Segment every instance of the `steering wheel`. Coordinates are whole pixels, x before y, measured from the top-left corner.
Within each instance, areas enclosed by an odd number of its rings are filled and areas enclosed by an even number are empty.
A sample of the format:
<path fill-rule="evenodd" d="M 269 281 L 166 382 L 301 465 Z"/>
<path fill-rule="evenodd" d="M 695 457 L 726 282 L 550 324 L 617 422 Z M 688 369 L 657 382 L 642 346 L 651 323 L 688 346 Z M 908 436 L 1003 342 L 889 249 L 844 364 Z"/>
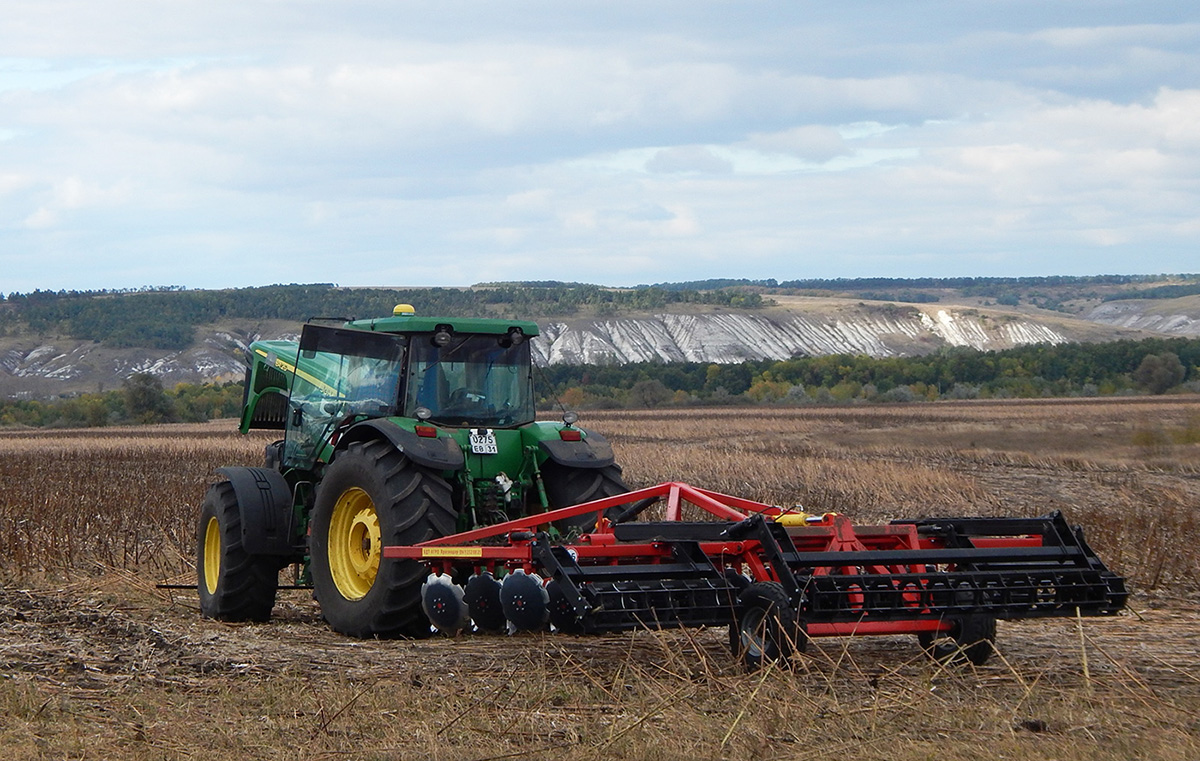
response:
<path fill-rule="evenodd" d="M 464 387 L 455 389 L 451 394 L 446 405 L 447 411 L 458 410 L 471 410 L 480 409 L 486 406 L 486 396 L 477 390 Z"/>

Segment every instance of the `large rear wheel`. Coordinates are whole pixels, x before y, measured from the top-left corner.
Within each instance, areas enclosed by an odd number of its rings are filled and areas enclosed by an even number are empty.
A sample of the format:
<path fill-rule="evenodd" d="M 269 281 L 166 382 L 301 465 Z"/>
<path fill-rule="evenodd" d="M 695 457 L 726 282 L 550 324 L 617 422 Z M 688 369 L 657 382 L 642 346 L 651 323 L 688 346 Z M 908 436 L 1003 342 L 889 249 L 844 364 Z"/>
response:
<path fill-rule="evenodd" d="M 540 469 L 551 509 L 566 507 L 611 496 L 615 496 L 629 492 L 629 488 L 623 481 L 620 468 L 616 465 L 599 468 L 582 468 L 565 466 L 549 460 Z M 556 529 L 564 533 L 586 533 L 594 528 L 597 516 L 594 512 L 555 522 Z M 607 512 L 611 515 L 620 511 L 618 507 Z"/>
<path fill-rule="evenodd" d="M 421 586 L 428 572 L 416 560 L 383 558 L 382 547 L 392 545 L 411 545 L 454 532 L 456 521 L 449 484 L 437 473 L 413 463 L 386 441 L 354 443 L 328 467 L 316 494 L 310 544 L 314 592 L 326 620 L 335 631 L 357 637 L 429 636 L 430 625 L 421 608 Z"/>
<path fill-rule="evenodd" d="M 206 617 L 229 621 L 265 621 L 269 619 L 275 600 L 278 585 L 279 557 L 249 555 L 243 548 L 241 514 L 235 491 L 227 480 L 213 485 L 209 488 L 202 504 L 198 525 L 197 570 L 201 613 Z"/>

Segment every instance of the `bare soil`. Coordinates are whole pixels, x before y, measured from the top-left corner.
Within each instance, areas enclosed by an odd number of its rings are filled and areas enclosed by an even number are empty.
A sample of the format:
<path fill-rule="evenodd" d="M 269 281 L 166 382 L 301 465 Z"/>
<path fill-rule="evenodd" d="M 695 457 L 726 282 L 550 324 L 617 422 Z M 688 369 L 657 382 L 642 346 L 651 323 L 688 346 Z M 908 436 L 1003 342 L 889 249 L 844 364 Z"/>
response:
<path fill-rule="evenodd" d="M 0 570 L 0 747 L 10 759 L 324 758 L 479 760 L 504 758 L 661 759 L 997 759 L 1200 759 L 1200 620 L 1195 509 L 1200 503 L 1200 447 L 1184 435 L 1200 418 L 1200 400 L 1116 403 L 913 406 L 863 409 L 672 411 L 596 415 L 592 424 L 612 439 L 632 484 L 645 485 L 666 476 L 736 493 L 825 505 L 858 504 L 872 521 L 889 510 L 1034 514 L 1061 508 L 1085 529 L 1107 563 L 1129 576 L 1135 592 L 1125 615 L 1106 619 L 1000 622 L 998 656 L 983 667 L 948 668 L 924 658 L 910 636 L 818 639 L 790 665 L 747 674 L 731 661 L 724 630 L 656 632 L 590 637 L 550 635 L 436 637 L 418 641 L 361 641 L 331 633 L 307 590 L 281 591 L 271 623 L 234 625 L 201 619 L 194 591 L 156 589 L 156 582 L 190 583 L 194 505 L 216 464 L 254 463 L 262 444 L 232 436 L 227 425 L 0 436 L 0 543 L 9 553 Z"/>
<path fill-rule="evenodd" d="M 916 758 L 950 749 L 952 757 L 991 757 L 973 744 L 997 742 L 1013 751 L 1038 736 L 1029 758 L 1194 758 L 1200 743 L 1200 618 L 1193 600 L 1137 600 L 1129 615 L 1103 620 L 1001 623 L 998 657 L 985 667 L 945 669 L 927 660 L 909 637 L 816 639 L 790 670 L 746 675 L 729 661 L 725 631 L 651 632 L 595 637 L 551 635 L 437 637 L 422 641 L 358 641 L 330 632 L 306 591 L 283 591 L 271 624 L 231 625 L 199 618 L 194 594 L 148 589 L 139 579 L 117 574 L 65 589 L 4 589 L 0 594 L 0 658 L 6 666 L 0 686 L 0 743 L 19 758 L 336 757 L 361 751 L 366 757 L 476 759 L 512 757 L 683 758 L 697 752 L 725 758 L 820 758 L 822 745 L 840 746 L 864 758 Z"/>

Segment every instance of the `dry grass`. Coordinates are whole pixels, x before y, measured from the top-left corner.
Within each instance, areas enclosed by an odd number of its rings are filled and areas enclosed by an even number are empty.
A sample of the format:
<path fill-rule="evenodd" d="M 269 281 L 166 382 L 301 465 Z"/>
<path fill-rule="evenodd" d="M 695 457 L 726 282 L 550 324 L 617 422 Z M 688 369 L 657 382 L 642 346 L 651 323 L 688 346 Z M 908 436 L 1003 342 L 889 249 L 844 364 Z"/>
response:
<path fill-rule="evenodd" d="M 17 578 L 31 572 L 63 575 L 99 568 L 141 569 L 152 575 L 175 574 L 191 564 L 194 551 L 194 525 L 199 500 L 218 466 L 238 464 L 261 464 L 265 436 L 241 437 L 227 424 L 116 429 L 45 434 L 28 432 L 0 434 L 0 572 Z"/>
<path fill-rule="evenodd" d="M 1194 589 L 1200 572 L 1196 509 L 1200 502 L 1200 446 L 1188 438 L 1197 425 L 1200 398 L 1110 401 L 974 402 L 907 406 L 761 410 L 735 409 L 594 414 L 588 421 L 612 439 L 626 466 L 627 481 L 640 486 L 667 480 L 679 480 L 780 505 L 802 504 L 809 512 L 842 512 L 861 522 L 943 515 L 1038 515 L 1061 509 L 1070 521 L 1084 526 L 1089 541 L 1113 567 L 1129 575 L 1140 590 Z M 1163 431 L 1164 440 L 1150 451 L 1140 443 L 1139 432 L 1150 427 Z"/>
<path fill-rule="evenodd" d="M 228 423 L 115 431 L 0 434 L 0 605 L 0 744 L 12 758 L 362 758 L 801 759 L 843 755 L 861 759 L 1192 759 L 1200 756 L 1200 658 L 1192 639 L 1199 631 L 1195 508 L 1200 502 L 1200 446 L 1189 440 L 1200 402 L 1169 399 L 1079 403 L 981 403 L 791 410 L 729 410 L 591 414 L 586 422 L 610 437 L 635 486 L 674 479 L 771 502 L 844 512 L 861 521 L 935 514 L 1035 514 L 1062 508 L 1109 563 L 1132 577 L 1140 618 L 1003 624 L 999 658 L 985 668 L 945 671 L 925 661 L 906 638 L 822 639 L 793 669 L 744 674 L 729 662 L 722 632 L 647 632 L 595 638 L 533 636 L 402 642 L 356 642 L 328 632 L 305 592 L 282 593 L 273 623 L 235 626 L 199 619 L 194 595 L 154 590 L 155 580 L 190 578 L 196 506 L 216 466 L 259 463 L 266 437 L 239 437 Z M 1138 431 L 1161 431 L 1150 448 Z"/>
<path fill-rule="evenodd" d="M 720 632 L 642 632 L 598 638 L 539 635 L 411 642 L 357 642 L 336 636 L 323 627 L 309 603 L 284 603 L 279 621 L 262 626 L 227 626 L 194 618 L 194 611 L 165 606 L 109 579 L 101 595 L 78 587 L 59 595 L 8 592 L 0 595 L 8 678 L 0 680 L 0 744 L 15 758 L 260 758 L 495 759 L 502 758 L 659 759 L 820 759 L 845 754 L 861 759 L 996 758 L 1061 759 L 1194 759 L 1200 746 L 1195 652 L 1168 637 L 1198 624 L 1197 615 L 1147 611 L 1145 624 L 1133 618 L 1088 623 L 1082 642 L 1073 621 L 1006 626 L 1002 656 L 991 666 L 946 671 L 917 656 L 914 646 L 898 638 L 820 641 L 789 670 L 772 667 L 749 675 L 730 665 Z"/>

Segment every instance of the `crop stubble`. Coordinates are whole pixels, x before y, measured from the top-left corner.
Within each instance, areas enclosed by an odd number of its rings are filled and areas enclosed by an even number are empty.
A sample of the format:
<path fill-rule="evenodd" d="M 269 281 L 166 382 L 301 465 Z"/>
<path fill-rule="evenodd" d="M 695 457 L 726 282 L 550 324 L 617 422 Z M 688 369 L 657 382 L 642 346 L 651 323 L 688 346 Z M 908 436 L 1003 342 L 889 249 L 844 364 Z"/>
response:
<path fill-rule="evenodd" d="M 591 414 L 587 422 L 610 437 L 633 485 L 675 480 L 816 512 L 840 511 L 864 522 L 936 514 L 1038 514 L 1062 508 L 1109 563 L 1132 578 L 1139 615 L 1099 621 L 1002 624 L 1000 659 L 987 667 L 949 673 L 925 662 L 905 638 L 823 640 L 792 670 L 743 675 L 728 662 L 722 632 L 649 632 L 597 638 L 535 636 L 365 643 L 331 634 L 305 592 L 283 593 L 272 624 L 231 626 L 198 619 L 194 595 L 156 591 L 156 580 L 191 581 L 196 505 L 216 466 L 259 463 L 268 436 L 239 437 L 229 423 L 95 431 L 0 433 L 0 650 L 0 743 L 15 758 L 263 757 L 487 758 L 507 756 L 606 758 L 825 758 L 835 753 L 864 758 L 1196 758 L 1200 749 L 1200 658 L 1196 651 L 1197 534 L 1193 515 L 1200 500 L 1200 446 L 1187 440 L 1200 417 L 1200 403 L 1186 399 L 1077 403 L 944 404 L 854 408 L 677 410 Z"/>

